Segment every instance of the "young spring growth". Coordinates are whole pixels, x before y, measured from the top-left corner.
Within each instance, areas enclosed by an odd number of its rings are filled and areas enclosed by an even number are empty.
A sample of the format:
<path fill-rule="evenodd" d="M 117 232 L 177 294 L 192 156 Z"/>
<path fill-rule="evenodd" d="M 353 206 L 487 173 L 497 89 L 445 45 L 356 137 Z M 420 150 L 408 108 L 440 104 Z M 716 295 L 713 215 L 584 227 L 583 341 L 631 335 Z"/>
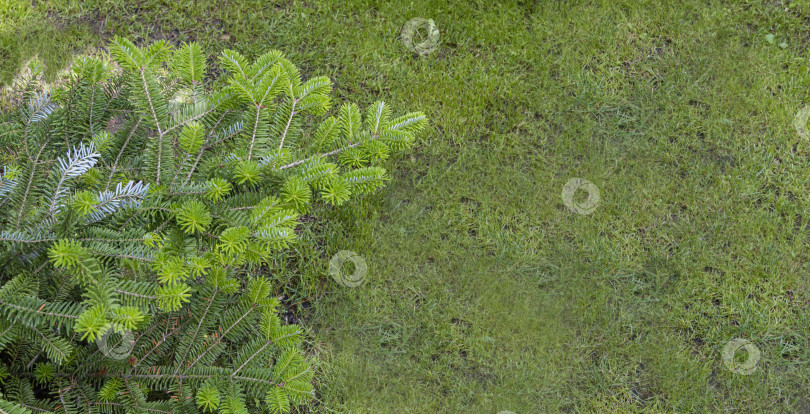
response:
<path fill-rule="evenodd" d="M 281 197 L 282 201 L 300 213 L 304 213 L 309 209 L 311 200 L 311 193 L 309 185 L 301 178 L 293 176 L 287 179 L 281 190 Z"/>
<path fill-rule="evenodd" d="M 196 399 L 197 406 L 207 412 L 215 412 L 219 406 L 220 402 L 220 397 L 219 392 L 216 387 L 206 382 L 197 392 Z"/>
<path fill-rule="evenodd" d="M 212 217 L 203 203 L 195 200 L 191 200 L 183 204 L 177 211 L 175 216 L 178 223 L 186 233 L 190 234 L 205 231 L 212 221 Z"/>
<path fill-rule="evenodd" d="M 162 235 L 155 233 L 151 232 L 143 235 L 143 240 L 144 244 L 148 247 L 157 249 L 161 247 L 164 239 Z"/>
<path fill-rule="evenodd" d="M 339 176 L 333 178 L 324 184 L 321 190 L 321 198 L 331 205 L 340 205 L 347 201 L 352 193 L 349 185 L 346 180 Z"/>
<path fill-rule="evenodd" d="M 190 287 L 184 284 L 180 283 L 173 285 L 166 285 L 156 288 L 154 292 L 159 306 L 162 310 L 169 311 L 174 311 L 179 309 L 182 307 L 182 303 L 186 303 L 190 301 Z"/>
<path fill-rule="evenodd" d="M 87 253 L 79 241 L 63 239 L 55 243 L 48 251 L 48 257 L 55 267 L 68 269 L 77 265 Z"/>
<path fill-rule="evenodd" d="M 165 285 L 174 285 L 187 279 L 190 273 L 190 272 L 182 257 L 169 257 L 162 265 L 158 273 L 158 280 Z"/>
<path fill-rule="evenodd" d="M 241 226 L 226 229 L 220 236 L 219 249 L 232 256 L 236 256 L 244 253 L 247 246 L 248 239 L 250 232 L 246 227 Z"/>
<path fill-rule="evenodd" d="M 109 311 L 108 316 L 113 324 L 131 331 L 137 330 L 142 322 L 144 321 L 145 317 L 139 308 L 131 306 L 122 306 L 114 308 Z"/>
<path fill-rule="evenodd" d="M 76 211 L 79 215 L 79 216 L 83 217 L 91 213 L 95 210 L 94 206 L 98 203 L 98 199 L 96 195 L 89 191 L 80 191 L 74 195 L 71 205 L 74 211 Z"/>
<path fill-rule="evenodd" d="M 261 171 L 257 162 L 247 160 L 243 160 L 238 162 L 234 169 L 234 179 L 239 185 L 246 184 L 251 187 L 259 182 Z"/>
<path fill-rule="evenodd" d="M 102 335 L 109 327 L 109 321 L 107 318 L 107 312 L 103 306 L 93 306 L 82 313 L 77 320 L 74 329 L 76 332 L 83 333 L 81 339 L 90 341 L 94 341 L 98 337 Z"/>
<path fill-rule="evenodd" d="M 206 183 L 206 196 L 209 200 L 216 201 L 220 201 L 222 198 L 230 193 L 233 187 L 227 180 L 220 178 L 213 178 Z"/>
<path fill-rule="evenodd" d="M 212 266 L 211 262 L 205 257 L 201 257 L 197 256 L 189 259 L 188 264 L 191 271 L 191 275 L 195 278 L 203 276 L 207 273 L 208 269 Z"/>

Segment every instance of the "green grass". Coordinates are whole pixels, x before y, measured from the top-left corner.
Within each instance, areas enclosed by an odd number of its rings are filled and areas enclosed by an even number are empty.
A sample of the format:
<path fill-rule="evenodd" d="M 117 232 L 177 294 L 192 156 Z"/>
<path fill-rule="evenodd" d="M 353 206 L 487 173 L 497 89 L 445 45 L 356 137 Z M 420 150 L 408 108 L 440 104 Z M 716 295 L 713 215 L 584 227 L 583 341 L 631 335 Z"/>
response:
<path fill-rule="evenodd" d="M 439 2 L 316 1 L 285 3 L 243 0 L 202 2 L 53 0 L 48 6 L 0 0 L 0 78 L 5 81 L 35 53 L 56 73 L 75 53 L 102 46 L 115 33 L 139 40 L 200 41 L 210 56 L 231 47 L 253 57 L 271 47 L 283 50 L 310 75 L 325 74 L 333 78 L 339 98 L 367 105 L 380 97 L 398 109 L 426 111 L 432 123 L 414 152 L 392 163 L 392 185 L 372 197 L 332 213 L 336 224 L 307 223 L 310 230 L 296 252 L 298 267 L 278 270 L 279 288 L 300 304 L 299 316 L 311 333 L 311 352 L 319 361 L 318 401 L 312 411 L 361 413 L 424 412 L 810 412 L 810 270 L 807 246 L 810 226 L 810 141 L 801 138 L 792 126 L 793 117 L 809 100 L 807 57 L 810 10 L 808 2 L 747 1 L 729 5 L 714 1 L 516 2 Z M 407 51 L 398 38 L 402 25 L 414 16 L 434 19 L 442 35 L 437 52 L 421 58 Z M 341 287 L 326 276 L 327 259 L 343 248 L 361 253 L 370 268 L 365 284 L 354 288 Z M 561 188 L 572 177 L 584 177 L 600 188 L 601 204 L 591 216 L 573 214 L 562 205 Z M 763 352 L 758 370 L 746 377 L 723 367 L 720 351 L 733 338 L 747 338 Z"/>

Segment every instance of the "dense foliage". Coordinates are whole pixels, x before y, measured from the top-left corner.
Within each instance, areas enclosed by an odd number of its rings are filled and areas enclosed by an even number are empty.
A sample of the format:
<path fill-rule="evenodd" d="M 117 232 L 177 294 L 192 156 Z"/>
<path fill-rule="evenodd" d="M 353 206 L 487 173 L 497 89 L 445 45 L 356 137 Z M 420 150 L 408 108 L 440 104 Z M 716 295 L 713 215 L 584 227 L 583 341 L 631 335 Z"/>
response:
<path fill-rule="evenodd" d="M 48 92 L 39 80 L 39 67 L 32 64 L 30 75 L 17 81 L 17 108 L 6 114 L 0 129 L 4 166 L 0 187 L 0 353 L 1 412 L 284 412 L 313 396 L 312 371 L 300 350 L 301 332 L 297 326 L 282 323 L 277 314 L 279 302 L 266 275 L 269 260 L 296 240 L 296 225 L 317 201 L 339 206 L 353 195 L 373 192 L 388 179 L 380 163 L 392 153 L 409 147 L 426 120 L 420 112 L 393 117 L 386 103 L 376 102 L 362 115 L 357 105 L 343 104 L 331 117 L 331 81 L 324 76 L 303 80 L 296 67 L 278 51 L 270 51 L 251 62 L 235 51 L 224 51 L 218 60 L 228 75 L 214 91 L 206 80 L 206 59 L 197 45 L 190 44 L 174 49 L 162 41 L 140 48 L 125 39 L 115 38 L 108 57 L 77 58 L 68 77 Z"/>

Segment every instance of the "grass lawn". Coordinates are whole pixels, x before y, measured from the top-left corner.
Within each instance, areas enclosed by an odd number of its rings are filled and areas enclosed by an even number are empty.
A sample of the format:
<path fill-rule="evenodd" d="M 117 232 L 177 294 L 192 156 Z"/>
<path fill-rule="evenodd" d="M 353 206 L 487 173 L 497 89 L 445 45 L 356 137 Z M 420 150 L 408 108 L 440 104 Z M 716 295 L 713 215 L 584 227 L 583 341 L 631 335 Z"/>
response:
<path fill-rule="evenodd" d="M 320 212 L 340 219 L 326 227 L 314 220 L 294 255 L 310 258 L 276 271 L 279 286 L 297 305 L 295 314 L 309 330 L 311 352 L 318 362 L 318 398 L 312 412 L 388 413 L 703 412 L 810 412 L 810 159 L 810 140 L 796 132 L 794 117 L 809 101 L 810 2 L 802 1 L 622 1 L 390 2 L 368 0 L 284 2 L 240 0 L 196 1 L 53 0 L 46 2 L 0 0 L 0 82 L 7 82 L 26 60 L 37 53 L 54 76 L 76 54 L 102 46 L 116 33 L 137 40 L 199 41 L 211 57 L 227 47 L 254 57 L 272 47 L 282 50 L 309 75 L 330 75 L 341 98 L 364 106 L 383 98 L 401 112 L 421 109 L 432 122 L 414 152 L 391 163 L 393 180 L 383 191 L 339 210 Z M 370 270 L 363 285 L 352 288 L 341 286 L 326 276 L 328 258 L 344 248 L 362 254 Z M 441 34 L 438 50 L 422 58 L 409 51 L 400 40 L 401 26 L 414 16 L 433 19 Z M 602 200 L 591 215 L 574 214 L 562 204 L 562 187 L 573 177 L 583 177 L 598 186 Z M 749 339 L 762 353 L 751 376 L 733 372 L 722 363 L 721 350 L 733 338 Z"/>

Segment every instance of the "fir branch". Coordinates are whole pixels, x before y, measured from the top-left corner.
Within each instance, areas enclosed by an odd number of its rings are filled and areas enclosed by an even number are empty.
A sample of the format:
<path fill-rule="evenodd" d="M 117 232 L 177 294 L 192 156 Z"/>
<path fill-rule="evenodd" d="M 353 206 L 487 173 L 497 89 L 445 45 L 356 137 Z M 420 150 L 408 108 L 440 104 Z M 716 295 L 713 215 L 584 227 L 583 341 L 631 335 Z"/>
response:
<path fill-rule="evenodd" d="M 230 380 L 233 380 L 236 376 L 236 374 L 240 371 L 251 361 L 273 343 L 272 341 L 266 341 L 262 347 L 256 351 L 248 358 L 237 368 L 233 372 L 229 377 Z"/>
<path fill-rule="evenodd" d="M 0 305 L 6 306 L 21 312 L 32 314 L 36 314 L 48 317 L 68 319 L 77 319 L 80 317 L 78 315 L 74 315 L 62 313 L 54 312 L 46 312 L 42 310 L 48 304 L 43 301 L 41 306 L 37 309 L 32 308 L 8 302 L 4 300 L 0 299 Z"/>
<path fill-rule="evenodd" d="M 25 210 L 27 200 L 30 193 L 31 187 L 33 184 L 35 174 L 39 159 L 46 145 L 47 144 L 43 144 L 37 153 L 36 157 L 32 160 L 31 169 L 27 183 L 25 191 L 23 195 L 22 200 L 20 204 L 20 208 L 15 226 L 15 230 L 19 230 L 20 226 Z"/>
<path fill-rule="evenodd" d="M 257 305 L 255 304 L 250 307 L 246 313 L 242 315 L 232 324 L 221 333 L 219 335 L 198 357 L 187 366 L 183 372 L 184 375 L 190 369 L 194 367 L 202 358 L 204 356 L 213 349 L 213 347 L 221 342 L 223 338 L 254 310 L 256 309 Z"/>
<path fill-rule="evenodd" d="M 275 50 L 251 62 L 237 52 L 224 51 L 220 63 L 229 73 L 222 89 L 207 90 L 202 85 L 205 57 L 197 45 L 186 45 L 173 55 L 165 41 L 142 47 L 117 37 L 109 50 L 124 71 L 114 75 L 100 59 L 77 60 L 72 81 L 57 85 L 54 123 L 49 121 L 47 95 L 18 103 L 21 108 L 0 134 L 13 145 L 8 154 L 21 154 L 14 169 L 0 176 L 0 242 L 3 249 L 0 279 L 9 280 L 0 290 L 0 362 L 26 382 L 23 399 L 32 410 L 66 412 L 199 412 L 218 407 L 197 403 L 214 395 L 199 394 L 200 387 L 224 394 L 219 410 L 287 412 L 313 395 L 312 370 L 298 351 L 302 330 L 278 320 L 271 284 L 260 276 L 246 280 L 249 270 L 285 258 L 283 249 L 296 240 L 298 219 L 318 201 L 338 205 L 353 195 L 376 190 L 388 180 L 385 170 L 371 163 L 411 144 L 425 117 L 415 112 L 391 120 L 388 107 L 378 101 L 363 114 L 351 103 L 319 124 L 313 135 L 304 131 L 330 109 L 331 80 L 318 76 L 303 82 L 298 69 Z M 79 338 L 100 336 L 109 326 L 134 332 L 133 354 L 124 361 L 109 361 L 98 347 Z M 144 387 L 168 393 L 168 401 L 152 401 L 143 393 Z M 122 336 L 108 346 L 115 348 L 129 340 Z M 55 159 L 63 144 L 69 156 Z M 92 137 L 93 147 L 77 142 Z M 103 122 L 115 118 L 107 132 Z"/>
<path fill-rule="evenodd" d="M 254 120 L 253 131 L 251 136 L 247 160 L 250 160 L 251 158 L 259 126 L 260 117 L 262 112 L 260 106 L 256 104 L 256 115 Z M 283 137 L 282 140 L 283 142 Z"/>
<path fill-rule="evenodd" d="M 194 163 L 190 169 L 186 178 L 183 183 L 184 185 L 189 182 L 201 159 L 206 150 L 211 148 L 237 135 L 241 132 L 242 128 L 242 123 L 237 123 L 230 128 L 221 138 L 211 143 L 206 143 L 200 150 Z M 224 113 L 221 118 L 217 122 L 217 126 L 225 116 Z M 213 135 L 209 135 L 209 139 L 210 137 Z M 214 130 L 212 127 L 212 131 Z"/>
<path fill-rule="evenodd" d="M 295 167 L 304 163 L 311 160 L 316 159 L 323 158 L 341 153 L 345 150 L 359 146 L 362 143 L 351 143 L 344 147 L 328 152 L 312 156 L 280 167 L 277 169 L 281 170 Z"/>
<path fill-rule="evenodd" d="M 68 151 L 66 162 L 62 157 L 58 159 L 60 167 L 61 175 L 58 180 L 52 196 L 48 211 L 51 218 L 59 211 L 58 200 L 64 196 L 65 192 L 63 188 L 65 181 L 71 178 L 75 178 L 89 171 L 96 163 L 100 154 L 95 152 L 93 142 L 87 146 L 81 143 L 78 149 L 74 148 Z"/>
<path fill-rule="evenodd" d="M 215 288 L 210 298 L 206 298 L 207 303 L 203 312 L 199 317 L 199 321 L 191 336 L 190 344 L 187 348 L 183 355 L 177 360 L 181 363 L 186 360 L 186 358 L 193 345 L 193 344 L 201 330 L 202 325 L 205 321 L 209 311 L 216 298 L 216 296 L 220 290 Z M 175 373 L 179 372 L 180 366 L 179 363 Z"/>
<path fill-rule="evenodd" d="M 117 167 L 124 152 L 131 139 L 132 139 L 141 123 L 141 119 L 138 119 L 135 124 L 132 128 L 125 141 L 119 150 L 113 163 L 110 169 L 106 183 L 103 191 L 106 192 L 109 188 L 112 178 L 116 172 Z"/>
<path fill-rule="evenodd" d="M 144 91 L 145 96 L 147 100 L 155 125 L 158 131 L 159 138 L 161 141 L 164 134 L 161 128 L 160 123 L 149 89 L 148 84 L 145 73 L 146 68 L 145 66 L 140 68 L 139 72 L 142 80 L 142 84 Z M 160 165 L 160 159 L 157 164 Z M 159 175 L 158 177 L 158 184 L 159 182 Z"/>
<path fill-rule="evenodd" d="M 296 113 L 295 111 L 295 107 L 298 102 L 298 98 L 293 98 L 291 105 L 290 115 L 287 121 L 285 128 L 281 137 L 280 143 L 278 148 L 280 149 L 283 148 L 284 141 L 285 139 L 291 124 L 293 118 Z"/>

